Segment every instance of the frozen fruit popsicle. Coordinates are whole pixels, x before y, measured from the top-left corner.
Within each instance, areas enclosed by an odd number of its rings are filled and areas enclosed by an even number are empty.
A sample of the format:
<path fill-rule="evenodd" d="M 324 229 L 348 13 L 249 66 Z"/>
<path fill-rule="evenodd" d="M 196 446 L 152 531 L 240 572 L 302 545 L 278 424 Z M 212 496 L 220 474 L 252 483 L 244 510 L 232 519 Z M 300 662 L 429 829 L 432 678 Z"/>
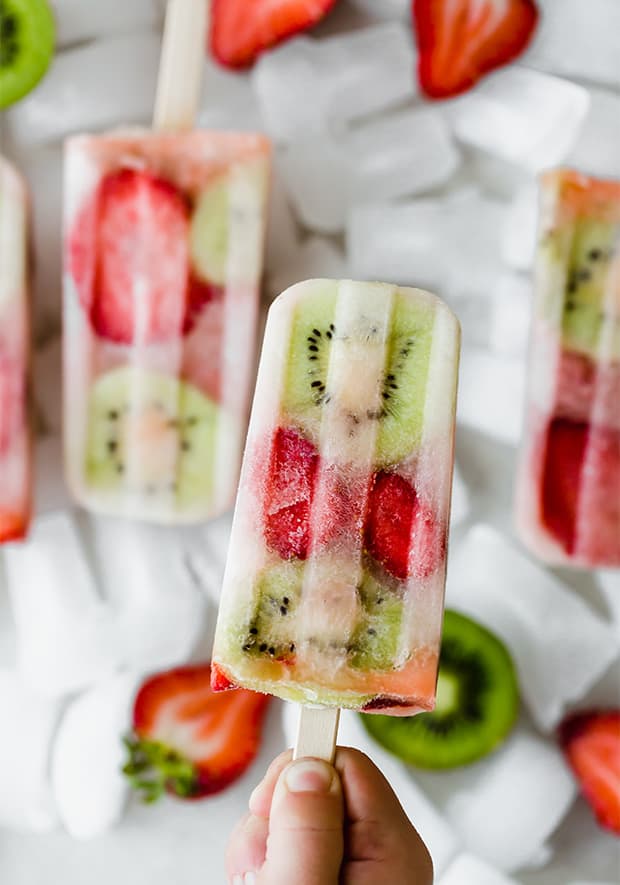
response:
<path fill-rule="evenodd" d="M 441 628 L 452 466 L 459 328 L 455 317 L 440 300 L 427 292 L 385 284 L 312 280 L 294 285 L 275 301 L 269 313 L 232 532 L 213 654 L 215 689 L 238 685 L 306 703 L 403 714 L 433 708 Z"/>
<path fill-rule="evenodd" d="M 0 543 L 24 537 L 27 531 L 31 508 L 31 460 L 30 437 L 27 410 L 27 385 L 29 361 L 29 306 L 27 229 L 28 219 L 28 201 L 24 182 L 13 167 L 0 156 Z"/>
<path fill-rule="evenodd" d="M 88 508 L 161 522 L 192 522 L 216 515 L 231 505 L 236 490 L 252 374 L 268 183 L 269 145 L 261 135 L 189 130 L 196 98 L 174 95 L 175 88 L 185 89 L 193 74 L 185 68 L 189 51 L 178 38 L 188 27 L 192 53 L 202 60 L 204 27 L 204 0 L 173 0 L 169 7 L 156 109 L 156 128 L 72 137 L 66 143 L 64 346 L 66 458 L 69 483 L 77 500 Z M 200 82 L 200 64 L 194 67 Z"/>
<path fill-rule="evenodd" d="M 516 515 L 519 534 L 531 550 L 546 561 L 584 566 L 620 566 L 620 182 L 593 178 L 566 169 L 545 174 L 541 180 L 541 214 L 534 311 L 531 331 L 528 406 L 516 493 Z"/>

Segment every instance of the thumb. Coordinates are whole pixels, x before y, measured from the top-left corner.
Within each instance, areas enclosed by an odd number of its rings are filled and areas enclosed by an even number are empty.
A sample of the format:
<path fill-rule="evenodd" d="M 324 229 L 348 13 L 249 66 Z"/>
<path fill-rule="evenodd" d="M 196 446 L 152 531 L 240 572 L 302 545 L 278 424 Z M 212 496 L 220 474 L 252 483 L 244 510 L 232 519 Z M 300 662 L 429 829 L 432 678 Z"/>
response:
<path fill-rule="evenodd" d="M 281 773 L 276 785 L 271 806 L 265 863 L 258 879 L 259 885 L 288 885 L 294 881 L 297 885 L 337 885 L 343 854 L 343 801 L 340 779 L 336 770 L 326 762 L 317 759 L 303 758 L 291 762 Z"/>

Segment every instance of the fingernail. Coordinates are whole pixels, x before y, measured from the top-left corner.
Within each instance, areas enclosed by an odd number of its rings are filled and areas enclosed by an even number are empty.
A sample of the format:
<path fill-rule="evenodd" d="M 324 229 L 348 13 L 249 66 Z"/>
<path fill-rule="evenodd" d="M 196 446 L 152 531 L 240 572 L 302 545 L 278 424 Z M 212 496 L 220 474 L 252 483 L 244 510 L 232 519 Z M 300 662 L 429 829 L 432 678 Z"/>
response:
<path fill-rule="evenodd" d="M 292 792 L 308 792 L 327 793 L 332 785 L 333 773 L 331 766 L 319 760 L 301 760 L 292 763 L 285 772 L 285 780 L 288 790 Z"/>
<path fill-rule="evenodd" d="M 243 881 L 243 885 L 256 885 L 256 874 L 253 872 L 247 872 L 244 877 Z"/>

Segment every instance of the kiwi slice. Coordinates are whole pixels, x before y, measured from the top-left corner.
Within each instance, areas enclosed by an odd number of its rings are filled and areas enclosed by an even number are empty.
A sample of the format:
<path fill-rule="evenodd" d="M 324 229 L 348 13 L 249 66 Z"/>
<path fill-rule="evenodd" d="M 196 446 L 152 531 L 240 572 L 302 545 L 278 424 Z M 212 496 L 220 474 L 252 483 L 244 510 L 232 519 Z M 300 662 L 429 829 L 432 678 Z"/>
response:
<path fill-rule="evenodd" d="M 584 218 L 576 220 L 570 228 L 562 227 L 549 233 L 542 244 L 549 260 L 567 264 L 564 292 L 549 292 L 548 311 L 554 315 L 557 295 L 563 298 L 562 333 L 565 347 L 596 357 L 604 324 L 613 322 L 612 356 L 620 358 L 620 316 L 607 316 L 604 302 L 606 287 L 610 285 L 608 276 L 614 252 L 620 245 L 620 226 L 612 222 Z"/>
<path fill-rule="evenodd" d="M 362 420 L 377 421 L 376 460 L 379 465 L 395 464 L 408 454 L 421 438 L 434 315 L 423 303 L 417 303 L 396 292 L 391 316 L 386 358 L 381 379 L 381 408 L 359 409 L 355 422 Z M 337 286 L 327 286 L 308 300 L 301 300 L 294 311 L 284 389 L 284 407 L 293 421 L 299 423 L 316 438 L 321 420 L 321 410 L 330 405 L 332 398 L 327 382 L 331 342 L 339 333 L 335 321 Z M 368 329 L 360 329 L 360 338 L 368 334 Z"/>
<path fill-rule="evenodd" d="M 173 496 L 181 508 L 208 500 L 212 492 L 216 426 L 218 422 L 218 407 L 193 386 L 162 374 L 124 367 L 107 373 L 98 380 L 91 390 L 86 461 L 86 475 L 92 487 L 112 491 L 120 487 L 156 500 L 158 496 Z M 132 477 L 128 465 L 128 455 L 137 463 L 138 478 Z"/>
<path fill-rule="evenodd" d="M 380 744 L 406 762 L 424 769 L 446 769 L 471 763 L 485 756 L 500 745 L 514 725 L 519 710 L 519 692 L 514 667 L 507 649 L 496 636 L 474 621 L 454 611 L 445 612 L 435 711 L 402 718 L 379 715 L 362 715 L 362 721 L 367 730 Z"/>
<path fill-rule="evenodd" d="M 226 283 L 227 273 L 229 226 L 229 181 L 227 176 L 222 175 L 200 194 L 192 215 L 190 226 L 190 256 L 195 270 L 201 278 L 219 285 Z"/>
<path fill-rule="evenodd" d="M 253 613 L 241 638 L 242 651 L 247 654 L 268 657 L 277 660 L 286 660 L 294 657 L 300 632 L 299 609 L 301 597 L 304 565 L 297 563 L 284 563 L 263 571 L 257 582 Z M 402 599 L 393 592 L 384 588 L 368 574 L 364 574 L 359 589 L 361 617 L 350 635 L 332 636 L 327 644 L 323 636 L 306 638 L 310 643 L 347 656 L 349 665 L 355 669 L 381 671 L 390 670 L 398 651 L 401 632 L 403 605 Z"/>
<path fill-rule="evenodd" d="M 43 76 L 47 69 L 53 54 L 55 34 L 54 18 L 46 0 L 0 0 L 0 108 L 6 107 L 16 102 L 31 90 Z"/>

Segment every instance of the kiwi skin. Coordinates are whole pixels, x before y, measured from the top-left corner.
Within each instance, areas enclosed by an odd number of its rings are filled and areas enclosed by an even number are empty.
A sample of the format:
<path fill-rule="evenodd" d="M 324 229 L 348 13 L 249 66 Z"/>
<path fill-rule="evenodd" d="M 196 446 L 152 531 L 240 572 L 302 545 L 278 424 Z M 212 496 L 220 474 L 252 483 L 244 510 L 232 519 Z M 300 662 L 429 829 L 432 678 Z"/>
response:
<path fill-rule="evenodd" d="M 519 691 L 513 663 L 503 643 L 487 629 L 461 614 L 451 610 L 446 610 L 439 670 L 437 701 L 435 711 L 402 718 L 377 714 L 371 716 L 362 714 L 363 724 L 372 737 L 404 762 L 423 769 L 447 769 L 472 763 L 496 749 L 505 739 L 514 725 L 519 711 Z"/>
<path fill-rule="evenodd" d="M 49 4 L 44 0 L 0 0 L 0 108 L 6 107 L 16 102 L 33 89 L 46 72 L 53 55 L 55 36 L 55 24 Z"/>

